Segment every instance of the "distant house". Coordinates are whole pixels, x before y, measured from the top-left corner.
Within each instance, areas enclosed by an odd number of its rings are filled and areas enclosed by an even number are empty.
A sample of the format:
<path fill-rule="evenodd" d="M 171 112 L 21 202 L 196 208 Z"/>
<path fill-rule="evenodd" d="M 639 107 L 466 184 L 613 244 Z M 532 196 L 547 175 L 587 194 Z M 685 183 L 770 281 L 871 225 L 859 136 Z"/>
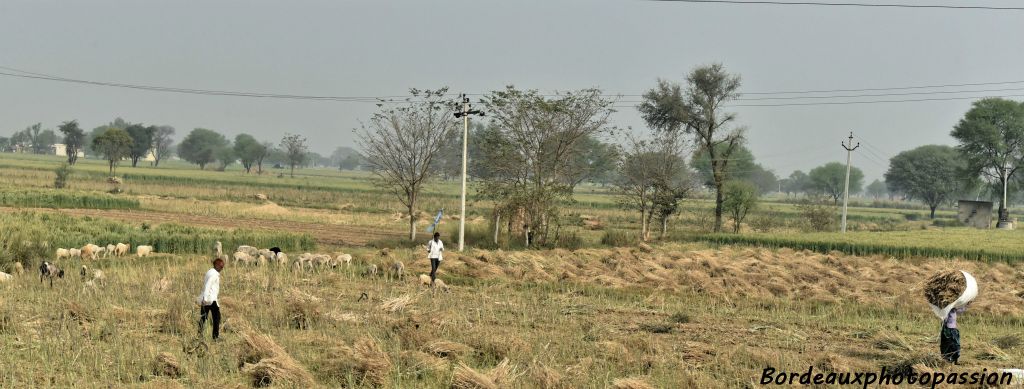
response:
<path fill-rule="evenodd" d="M 65 144 L 53 144 L 51 147 L 54 155 L 62 156 L 67 157 L 67 149 Z M 83 150 L 79 149 L 76 155 L 81 158 L 84 158 L 85 155 Z"/>

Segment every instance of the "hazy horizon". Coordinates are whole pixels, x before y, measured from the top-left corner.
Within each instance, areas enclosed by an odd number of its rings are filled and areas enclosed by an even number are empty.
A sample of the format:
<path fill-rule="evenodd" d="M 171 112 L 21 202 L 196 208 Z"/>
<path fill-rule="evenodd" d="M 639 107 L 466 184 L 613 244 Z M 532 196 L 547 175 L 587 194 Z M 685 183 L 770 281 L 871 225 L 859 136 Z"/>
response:
<path fill-rule="evenodd" d="M 645 125 L 631 105 L 660 78 L 681 82 L 694 66 L 716 62 L 742 77 L 744 93 L 852 89 L 1024 81 L 1014 69 L 1024 62 L 1024 52 L 1005 48 L 1024 35 L 1023 12 L 704 4 L 618 0 L 497 2 L 459 1 L 430 2 L 314 1 L 279 3 L 265 1 L 189 2 L 169 4 L 95 0 L 89 4 L 16 0 L 0 4 L 0 66 L 78 79 L 186 88 L 311 95 L 387 96 L 407 94 L 408 88 L 450 87 L 452 93 L 484 93 L 509 85 L 546 92 L 594 87 L 623 96 L 611 124 L 642 131 Z M 267 99 L 163 93 L 0 76 L 0 137 L 38 122 L 54 130 L 60 122 L 75 119 L 87 130 L 121 117 L 128 121 L 176 127 L 178 140 L 195 127 L 214 129 L 230 137 L 242 132 L 277 143 L 286 131 L 308 136 L 313 151 L 328 155 L 338 146 L 354 146 L 352 130 L 376 110 L 374 103 Z M 737 124 L 747 127 L 748 144 L 758 161 L 781 176 L 846 158 L 840 143 L 851 130 L 864 142 L 853 162 L 865 172 L 865 184 L 881 176 L 893 154 L 925 144 L 954 144 L 948 132 L 970 107 L 971 99 L 891 103 L 730 108 L 739 115 Z M 920 99 L 1023 94 L 1011 82 L 1003 85 L 834 93 L 830 95 L 883 95 L 840 99 L 748 100 L 733 104 L 762 104 Z M 1012 5 L 1010 1 L 987 1 L 985 5 Z M 966 90 L 972 93 L 933 93 Z"/>

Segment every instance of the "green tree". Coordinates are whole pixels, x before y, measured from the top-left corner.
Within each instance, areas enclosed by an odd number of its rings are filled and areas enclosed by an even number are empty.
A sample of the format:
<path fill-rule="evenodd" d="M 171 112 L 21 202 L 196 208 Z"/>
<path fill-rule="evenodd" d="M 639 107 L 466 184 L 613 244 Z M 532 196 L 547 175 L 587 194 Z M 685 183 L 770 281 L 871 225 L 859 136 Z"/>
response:
<path fill-rule="evenodd" d="M 294 178 L 294 171 L 296 166 L 300 166 L 308 159 L 308 148 L 306 144 L 306 138 L 297 134 L 286 134 L 281 141 L 281 148 L 285 153 L 288 165 L 289 165 L 291 170 L 290 175 Z"/>
<path fill-rule="evenodd" d="M 131 137 L 133 142 L 129 156 L 132 163 L 132 167 L 137 167 L 138 161 L 145 158 L 149 154 L 152 149 L 153 137 L 156 127 L 147 127 L 141 124 L 131 124 L 125 129 Z"/>
<path fill-rule="evenodd" d="M 74 120 L 62 123 L 58 130 L 64 135 L 64 141 L 68 165 L 74 165 L 77 161 L 79 151 L 82 150 L 85 139 L 85 134 L 76 121 Z"/>
<path fill-rule="evenodd" d="M 11 145 L 11 139 L 7 137 L 4 137 L 0 136 L 0 152 L 6 152 L 10 151 Z"/>
<path fill-rule="evenodd" d="M 877 179 L 870 184 L 865 189 L 868 195 L 876 199 L 882 198 L 886 197 L 889 193 L 889 189 L 885 182 Z"/>
<path fill-rule="evenodd" d="M 813 186 L 807 174 L 799 170 L 796 170 L 790 174 L 785 183 L 782 189 L 788 194 L 805 193 L 812 190 Z"/>
<path fill-rule="evenodd" d="M 965 174 L 971 177 L 979 177 L 986 182 L 996 184 L 1001 188 L 1014 178 L 1015 171 L 1024 165 L 1024 104 L 1001 98 L 988 98 L 973 102 L 972 107 L 956 125 L 951 134 L 959 143 L 956 148 L 965 164 Z M 999 214 L 1002 221 L 1007 215 L 1007 206 L 999 195 Z"/>
<path fill-rule="evenodd" d="M 575 145 L 576 150 L 573 154 L 571 162 L 572 168 L 568 182 L 574 187 L 585 181 L 595 183 L 608 183 L 613 178 L 612 176 L 619 162 L 621 151 L 617 145 L 603 142 L 596 137 L 587 135 L 581 138 Z"/>
<path fill-rule="evenodd" d="M 733 126 L 736 117 L 734 113 L 723 112 L 723 105 L 739 96 L 740 77 L 728 74 L 720 63 L 696 68 L 687 76 L 687 86 L 685 91 L 677 84 L 659 79 L 657 87 L 645 93 L 642 102 L 638 108 L 642 117 L 651 128 L 660 131 L 682 131 L 694 135 L 700 153 L 706 153 L 711 164 L 712 182 L 716 194 L 715 221 L 714 231 L 721 231 L 724 199 L 723 187 L 728 178 L 728 170 L 734 152 L 744 139 L 742 130 Z"/>
<path fill-rule="evenodd" d="M 233 148 L 229 145 L 224 145 L 226 146 L 220 148 L 215 151 L 215 158 L 221 163 L 217 169 L 219 171 L 224 171 L 231 165 L 239 159 Z"/>
<path fill-rule="evenodd" d="M 905 195 L 909 198 L 920 200 L 930 207 L 932 220 L 937 207 L 948 201 L 961 190 L 963 181 L 960 174 L 965 168 L 959 154 L 954 148 L 942 145 L 927 145 L 899 153 L 890 160 L 890 166 L 884 177 L 888 187 Z"/>
<path fill-rule="evenodd" d="M 743 181 L 734 180 L 727 183 L 724 187 L 725 196 L 723 204 L 724 208 L 728 213 L 733 221 L 733 233 L 739 233 L 743 221 L 750 212 L 756 208 L 758 200 L 758 189 L 754 184 Z"/>
<path fill-rule="evenodd" d="M 103 156 L 109 162 L 109 174 L 113 176 L 116 165 L 123 159 L 130 155 L 133 140 L 126 130 L 118 128 L 108 129 L 92 140 L 92 149 L 99 154 Z"/>
<path fill-rule="evenodd" d="M 641 238 L 645 241 L 649 239 L 651 224 L 656 216 L 661 220 L 661 237 L 667 235 L 668 219 L 678 211 L 679 202 L 689 194 L 695 186 L 696 178 L 687 166 L 679 133 L 662 132 L 656 135 L 655 139 L 647 140 L 631 139 L 623 154 L 616 181 L 616 186 L 621 196 L 619 203 L 624 207 L 640 211 L 641 217 Z"/>
<path fill-rule="evenodd" d="M 114 128 L 126 129 L 131 124 L 119 117 L 109 123 L 95 128 L 87 135 L 84 146 L 85 148 L 86 156 L 95 155 L 101 158 L 102 153 L 92 149 L 92 140 L 106 131 L 107 129 Z"/>
<path fill-rule="evenodd" d="M 209 129 L 197 128 L 192 131 L 183 139 L 178 148 L 178 155 L 183 159 L 191 163 L 199 165 L 201 170 L 205 169 L 205 165 L 217 161 L 217 151 L 228 146 L 228 141 L 223 135 Z"/>
<path fill-rule="evenodd" d="M 808 176 L 810 182 L 811 188 L 819 193 L 823 193 L 832 197 L 835 204 L 838 204 L 838 199 L 843 196 L 846 173 L 846 165 L 838 162 L 832 162 L 815 168 L 811 170 Z M 861 191 L 863 176 L 863 172 L 859 169 L 855 167 L 851 167 L 850 174 L 849 193 L 856 193 Z"/>
<path fill-rule="evenodd" d="M 259 142 L 252 136 L 248 134 L 240 134 L 236 136 L 234 144 L 234 153 L 240 161 L 247 174 L 251 173 L 251 169 L 255 166 L 257 161 L 265 157 L 268 152 L 267 145 Z"/>

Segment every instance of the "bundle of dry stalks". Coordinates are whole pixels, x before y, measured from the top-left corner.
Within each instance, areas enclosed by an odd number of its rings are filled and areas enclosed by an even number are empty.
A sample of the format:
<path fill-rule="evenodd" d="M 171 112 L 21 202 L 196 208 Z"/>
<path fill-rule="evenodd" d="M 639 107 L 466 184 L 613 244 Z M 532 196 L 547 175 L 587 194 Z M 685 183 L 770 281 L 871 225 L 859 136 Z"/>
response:
<path fill-rule="evenodd" d="M 382 387 L 387 385 L 393 364 L 389 356 L 374 338 L 365 337 L 358 340 L 353 347 L 339 346 L 331 353 L 334 357 L 326 362 L 325 367 L 336 374 L 343 375 L 350 371 L 355 372 L 363 383 L 376 387 Z"/>
<path fill-rule="evenodd" d="M 156 356 L 153 366 L 153 374 L 157 376 L 165 376 L 175 378 L 179 377 L 183 374 L 183 370 L 177 359 L 173 354 L 166 352 L 161 352 Z"/>
<path fill-rule="evenodd" d="M 413 370 L 418 370 L 436 372 L 446 371 L 450 362 L 443 359 L 427 353 L 419 351 L 405 351 L 401 353 L 401 358 L 406 366 Z"/>
<path fill-rule="evenodd" d="M 569 387 L 564 381 L 561 373 L 547 366 L 538 363 L 532 366 L 530 375 L 538 387 L 544 389 L 559 389 Z"/>
<path fill-rule="evenodd" d="M 631 377 L 629 378 L 624 378 L 616 379 L 612 384 L 613 389 L 654 389 L 654 387 L 646 381 L 646 379 L 639 377 Z"/>
<path fill-rule="evenodd" d="M 461 362 L 455 370 L 452 387 L 456 389 L 495 389 L 509 386 L 518 376 L 515 370 L 509 363 L 509 359 L 504 359 L 502 362 L 485 374 L 477 371 Z"/>
<path fill-rule="evenodd" d="M 470 347 L 460 343 L 445 341 L 436 341 L 429 344 L 425 347 L 425 351 L 438 357 L 452 359 L 467 355 L 473 350 Z"/>
<path fill-rule="evenodd" d="M 412 295 L 407 294 L 399 297 L 394 298 L 384 301 L 381 306 L 382 310 L 393 313 L 400 312 L 404 311 L 406 307 L 410 305 L 413 301 Z"/>
<path fill-rule="evenodd" d="M 945 307 L 959 298 L 966 288 L 966 280 L 963 274 L 958 270 L 949 270 L 934 275 L 927 280 L 924 289 L 925 296 L 928 302 L 940 308 Z"/>
<path fill-rule="evenodd" d="M 289 387 L 312 387 L 314 384 L 314 380 L 311 374 L 307 371 L 293 359 L 286 355 L 270 358 L 265 358 L 254 364 L 245 364 L 242 368 L 242 372 L 248 374 L 252 380 L 253 387 L 267 387 L 273 385 L 283 385 Z"/>

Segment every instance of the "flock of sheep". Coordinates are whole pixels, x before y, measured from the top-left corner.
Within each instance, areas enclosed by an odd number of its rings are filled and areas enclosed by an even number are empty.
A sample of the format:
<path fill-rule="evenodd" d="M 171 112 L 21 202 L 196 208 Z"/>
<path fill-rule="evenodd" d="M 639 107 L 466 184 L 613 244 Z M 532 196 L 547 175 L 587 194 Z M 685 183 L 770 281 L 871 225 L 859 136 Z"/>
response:
<path fill-rule="evenodd" d="M 246 245 L 239 246 L 230 257 L 224 255 L 222 243 L 217 241 L 214 248 L 216 257 L 245 266 L 256 266 L 277 265 L 296 272 L 317 271 L 324 269 L 349 268 L 352 264 L 353 256 L 347 253 L 327 254 L 303 253 L 292 260 L 279 248 L 260 249 Z M 55 255 L 57 261 L 68 259 L 96 260 L 100 258 L 115 257 L 123 257 L 129 255 L 131 245 L 123 243 L 109 244 L 104 247 L 90 243 L 80 248 L 57 248 Z M 377 264 L 371 264 L 365 269 L 364 276 L 376 276 L 382 272 L 390 278 L 404 280 L 405 266 L 401 260 L 395 260 L 382 271 Z M 65 271 L 56 264 L 45 260 L 39 267 L 40 281 L 49 280 L 52 288 L 54 278 L 64 278 Z M 87 287 L 95 287 L 105 279 L 103 272 L 97 268 L 90 272 L 87 265 L 81 265 L 80 274 Z M 420 285 L 448 291 L 447 285 L 440 279 L 436 279 L 432 282 L 429 276 L 421 273 L 418 278 Z M 146 257 L 154 252 L 154 247 L 147 245 L 138 245 L 135 251 L 137 257 Z M 14 264 L 14 272 L 19 275 L 25 271 L 20 261 Z M 13 275 L 0 272 L 0 282 L 5 282 L 12 279 Z M 389 257 L 386 249 L 381 252 L 382 257 Z"/>

